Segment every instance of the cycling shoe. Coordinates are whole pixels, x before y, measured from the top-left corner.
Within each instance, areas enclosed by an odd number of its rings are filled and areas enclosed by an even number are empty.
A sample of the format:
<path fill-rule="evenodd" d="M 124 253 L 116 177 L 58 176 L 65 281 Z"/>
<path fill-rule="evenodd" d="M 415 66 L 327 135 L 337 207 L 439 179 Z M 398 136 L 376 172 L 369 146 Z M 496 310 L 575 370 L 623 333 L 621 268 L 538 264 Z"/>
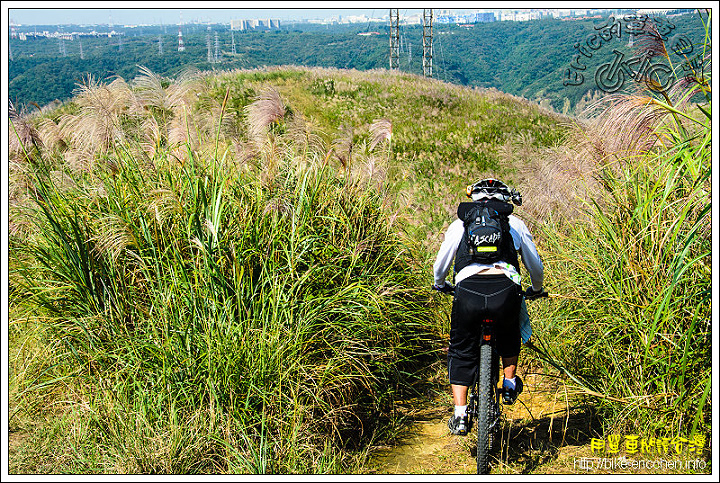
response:
<path fill-rule="evenodd" d="M 468 431 L 468 419 L 467 415 L 465 416 L 452 416 L 448 421 L 448 426 L 452 434 L 462 436 L 467 435 Z"/>
<path fill-rule="evenodd" d="M 523 384 L 521 378 L 518 376 L 516 376 L 516 385 L 514 389 L 512 389 L 504 384 L 502 388 L 502 397 L 504 405 L 510 405 L 514 404 L 517 398 L 523 389 Z"/>

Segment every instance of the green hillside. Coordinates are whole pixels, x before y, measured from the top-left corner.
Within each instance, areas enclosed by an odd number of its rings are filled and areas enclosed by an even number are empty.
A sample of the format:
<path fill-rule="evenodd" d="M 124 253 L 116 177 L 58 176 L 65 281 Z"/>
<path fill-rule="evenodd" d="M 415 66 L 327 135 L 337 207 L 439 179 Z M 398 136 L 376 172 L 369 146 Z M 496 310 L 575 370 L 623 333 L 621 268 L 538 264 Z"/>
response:
<path fill-rule="evenodd" d="M 56 444 L 72 446 L 84 456 L 60 463 L 47 455 L 65 452 L 48 439 L 39 440 L 17 469 L 84 472 L 339 472 L 361 466 L 371 444 L 389 438 L 404 419 L 394 408 L 398 400 L 417 396 L 425 376 L 440 360 L 438 351 L 448 327 L 429 288 L 431 256 L 466 183 L 486 172 L 512 173 L 511 158 L 502 149 L 518 136 L 536 147 L 558 144 L 566 131 L 558 118 L 521 99 L 494 91 L 482 92 L 400 73 L 284 68 L 190 76 L 174 82 L 146 70 L 132 82 L 90 83 L 69 103 L 34 118 L 13 117 L 11 145 L 11 277 L 13 361 L 13 427 L 28 430 L 50 411 L 59 411 L 59 420 L 42 430 L 62 433 Z M 73 430 L 84 435 L 72 444 Z"/>
<path fill-rule="evenodd" d="M 517 212 L 532 229 L 546 266 L 547 289 L 558 296 L 533 305 L 534 345 L 523 350 L 522 363 L 559 382 L 573 408 L 583 407 L 598 420 L 593 437 L 614 433 L 705 437 L 710 434 L 710 326 L 710 119 L 709 75 L 662 97 L 649 92 L 605 104 L 586 122 L 559 115 L 527 100 L 492 89 L 466 87 L 405 73 L 298 67 L 234 70 L 163 77 L 143 67 L 130 79 L 86 83 L 68 103 L 27 117 L 11 109 L 9 153 L 9 399 L 12 473 L 228 473 L 232 474 L 365 473 L 374 447 L 393 445 L 409 422 L 408 407 L 420 408 L 446 393 L 444 361 L 449 328 L 449 300 L 430 290 L 433 258 L 469 182 L 493 175 L 520 189 L 525 201 Z"/>
<path fill-rule="evenodd" d="M 180 54 L 177 50 L 177 33 L 157 26 L 123 30 L 124 38 L 86 38 L 65 42 L 66 57 L 59 56 L 57 39 L 10 40 L 14 60 L 9 63 L 9 95 L 18 107 L 35 102 L 42 107 L 56 99 L 63 101 L 69 99 L 76 84 L 89 74 L 101 79 L 117 75 L 129 80 L 138 74 L 137 66 L 142 64 L 158 74 L 177 76 L 183 68 L 190 66 L 203 70 L 247 69 L 267 66 L 296 65 L 362 70 L 388 68 L 388 47 L 387 26 L 371 25 L 334 26 L 330 29 L 288 30 L 273 32 L 233 32 L 237 53 L 232 53 L 230 32 L 226 26 L 214 25 L 211 37 L 219 34 L 220 50 L 219 63 L 207 63 L 207 32 L 203 26 L 187 26 L 184 35 L 186 50 Z M 612 61 L 614 48 L 630 54 L 627 22 L 620 22 L 625 30 L 597 50 L 589 50 L 591 57 L 582 59 L 587 63 L 586 78 L 580 86 L 564 85 L 565 73 L 578 51 L 573 47 L 596 34 L 609 18 L 567 20 L 547 19 L 519 22 L 510 21 L 475 24 L 470 27 L 435 24 L 433 76 L 443 81 L 473 87 L 497 88 L 503 92 L 524 97 L 564 113 L 581 109 L 598 90 L 592 75 L 601 63 Z M 399 60 L 400 71 L 422 75 L 422 26 L 402 26 L 403 48 Z M 703 41 L 704 30 L 697 13 L 671 17 L 668 42 L 682 34 L 698 47 Z M 368 28 L 378 35 L 358 36 Z M 163 54 L 158 53 L 160 38 L 163 43 Z M 683 60 L 678 57 L 670 59 L 676 64 Z M 80 41 L 84 59 L 80 59 Z"/>

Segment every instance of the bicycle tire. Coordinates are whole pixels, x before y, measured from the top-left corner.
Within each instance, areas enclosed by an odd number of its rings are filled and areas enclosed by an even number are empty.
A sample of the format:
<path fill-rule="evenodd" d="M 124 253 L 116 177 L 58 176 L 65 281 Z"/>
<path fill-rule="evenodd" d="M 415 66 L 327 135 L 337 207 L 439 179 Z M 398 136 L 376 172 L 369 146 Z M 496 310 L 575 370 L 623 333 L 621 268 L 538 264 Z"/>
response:
<path fill-rule="evenodd" d="M 493 350 L 490 380 L 492 389 L 491 394 L 491 416 L 490 423 L 491 421 L 490 439 L 489 437 L 490 452 L 492 453 L 498 449 L 499 443 L 501 438 L 496 437 L 499 431 L 500 419 L 499 395 L 497 388 L 499 377 L 500 358 L 495 350 Z"/>
<path fill-rule="evenodd" d="M 490 426 L 493 422 L 493 404 L 494 394 L 492 368 L 492 362 L 493 352 L 491 344 L 483 344 L 480 346 L 479 369 L 479 378 L 477 430 L 477 474 L 488 474 L 490 469 L 490 454 L 492 446 L 492 434 L 493 430 Z"/>

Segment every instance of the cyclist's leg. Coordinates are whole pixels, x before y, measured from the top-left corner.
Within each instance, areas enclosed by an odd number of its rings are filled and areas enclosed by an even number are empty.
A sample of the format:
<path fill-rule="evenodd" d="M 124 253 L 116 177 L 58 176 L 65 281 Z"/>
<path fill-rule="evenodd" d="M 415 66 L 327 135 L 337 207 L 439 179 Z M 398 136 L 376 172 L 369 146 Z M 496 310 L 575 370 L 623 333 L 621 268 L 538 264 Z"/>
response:
<path fill-rule="evenodd" d="M 458 296 L 456 286 L 456 294 L 453 303 L 451 318 L 450 345 L 448 351 L 448 375 L 452 390 L 453 400 L 455 407 L 453 416 L 447 421 L 451 434 L 462 436 L 467 435 L 469 428 L 469 421 L 467 413 L 467 391 L 473 380 L 477 363 L 477 343 L 479 336 L 478 331 L 471 323 L 468 313 L 472 312 L 473 301 L 465 296 Z M 460 282 L 459 286 L 464 282 Z"/>
<path fill-rule="evenodd" d="M 498 290 L 488 300 L 488 308 L 497 320 L 496 339 L 496 347 L 498 354 L 502 357 L 504 378 L 503 385 L 509 385 L 511 389 L 515 391 L 516 373 L 521 344 L 520 323 L 519 319 L 522 294 L 520 287 L 507 278 L 503 280 L 498 280 Z M 517 395 L 513 394 L 513 400 Z M 518 393 L 522 389 L 518 388 Z"/>
<path fill-rule="evenodd" d="M 496 321 L 496 338 L 498 354 L 505 359 L 503 366 L 508 372 L 508 377 L 514 377 L 520 346 L 520 332 L 519 317 L 522 294 L 520 287 L 504 275 L 475 275 L 460 282 L 456 288 L 456 292 L 451 319 L 450 347 L 448 354 L 448 367 L 451 384 L 468 387 L 471 383 L 478 355 L 477 349 L 480 335 L 478 320 L 487 317 Z M 457 394 L 462 402 L 463 388 L 457 388 Z"/>
<path fill-rule="evenodd" d="M 480 327 L 478 323 L 478 314 L 484 304 L 482 297 L 472 292 L 473 276 L 458 283 L 456 289 L 451 316 L 450 342 L 448 352 L 448 371 L 449 381 L 453 389 L 453 395 L 457 406 L 466 401 L 467 389 L 473 382 L 477 368 L 478 352 L 478 346 L 480 334 Z"/>
<path fill-rule="evenodd" d="M 521 338 L 519 317 L 522 298 L 522 293 L 520 287 L 506 277 L 497 281 L 497 289 L 488 299 L 488 311 L 496 321 L 496 348 L 498 353 L 503 359 L 503 366 L 505 374 L 512 377 L 516 368 L 518 356 L 520 352 Z"/>
<path fill-rule="evenodd" d="M 516 373 L 518 359 L 519 357 L 517 355 L 513 357 L 502 357 L 503 367 L 503 372 L 505 379 L 511 379 L 515 377 Z"/>
<path fill-rule="evenodd" d="M 468 390 L 469 386 L 467 386 L 456 384 L 451 384 L 454 406 L 467 406 L 467 398 Z"/>

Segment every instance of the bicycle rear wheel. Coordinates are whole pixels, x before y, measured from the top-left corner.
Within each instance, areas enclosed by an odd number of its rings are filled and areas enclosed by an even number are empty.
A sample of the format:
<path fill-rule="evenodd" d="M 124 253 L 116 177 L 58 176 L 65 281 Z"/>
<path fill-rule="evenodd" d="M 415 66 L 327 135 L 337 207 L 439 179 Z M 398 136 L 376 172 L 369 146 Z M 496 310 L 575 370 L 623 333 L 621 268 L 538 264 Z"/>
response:
<path fill-rule="evenodd" d="M 492 373 L 492 362 L 493 352 L 491 344 L 483 344 L 480 346 L 479 369 L 479 378 L 477 428 L 477 434 L 478 438 L 477 447 L 477 474 L 488 474 L 490 469 L 490 456 L 495 419 L 493 415 L 494 411 L 494 395 L 495 390 L 494 385 L 495 379 Z"/>

